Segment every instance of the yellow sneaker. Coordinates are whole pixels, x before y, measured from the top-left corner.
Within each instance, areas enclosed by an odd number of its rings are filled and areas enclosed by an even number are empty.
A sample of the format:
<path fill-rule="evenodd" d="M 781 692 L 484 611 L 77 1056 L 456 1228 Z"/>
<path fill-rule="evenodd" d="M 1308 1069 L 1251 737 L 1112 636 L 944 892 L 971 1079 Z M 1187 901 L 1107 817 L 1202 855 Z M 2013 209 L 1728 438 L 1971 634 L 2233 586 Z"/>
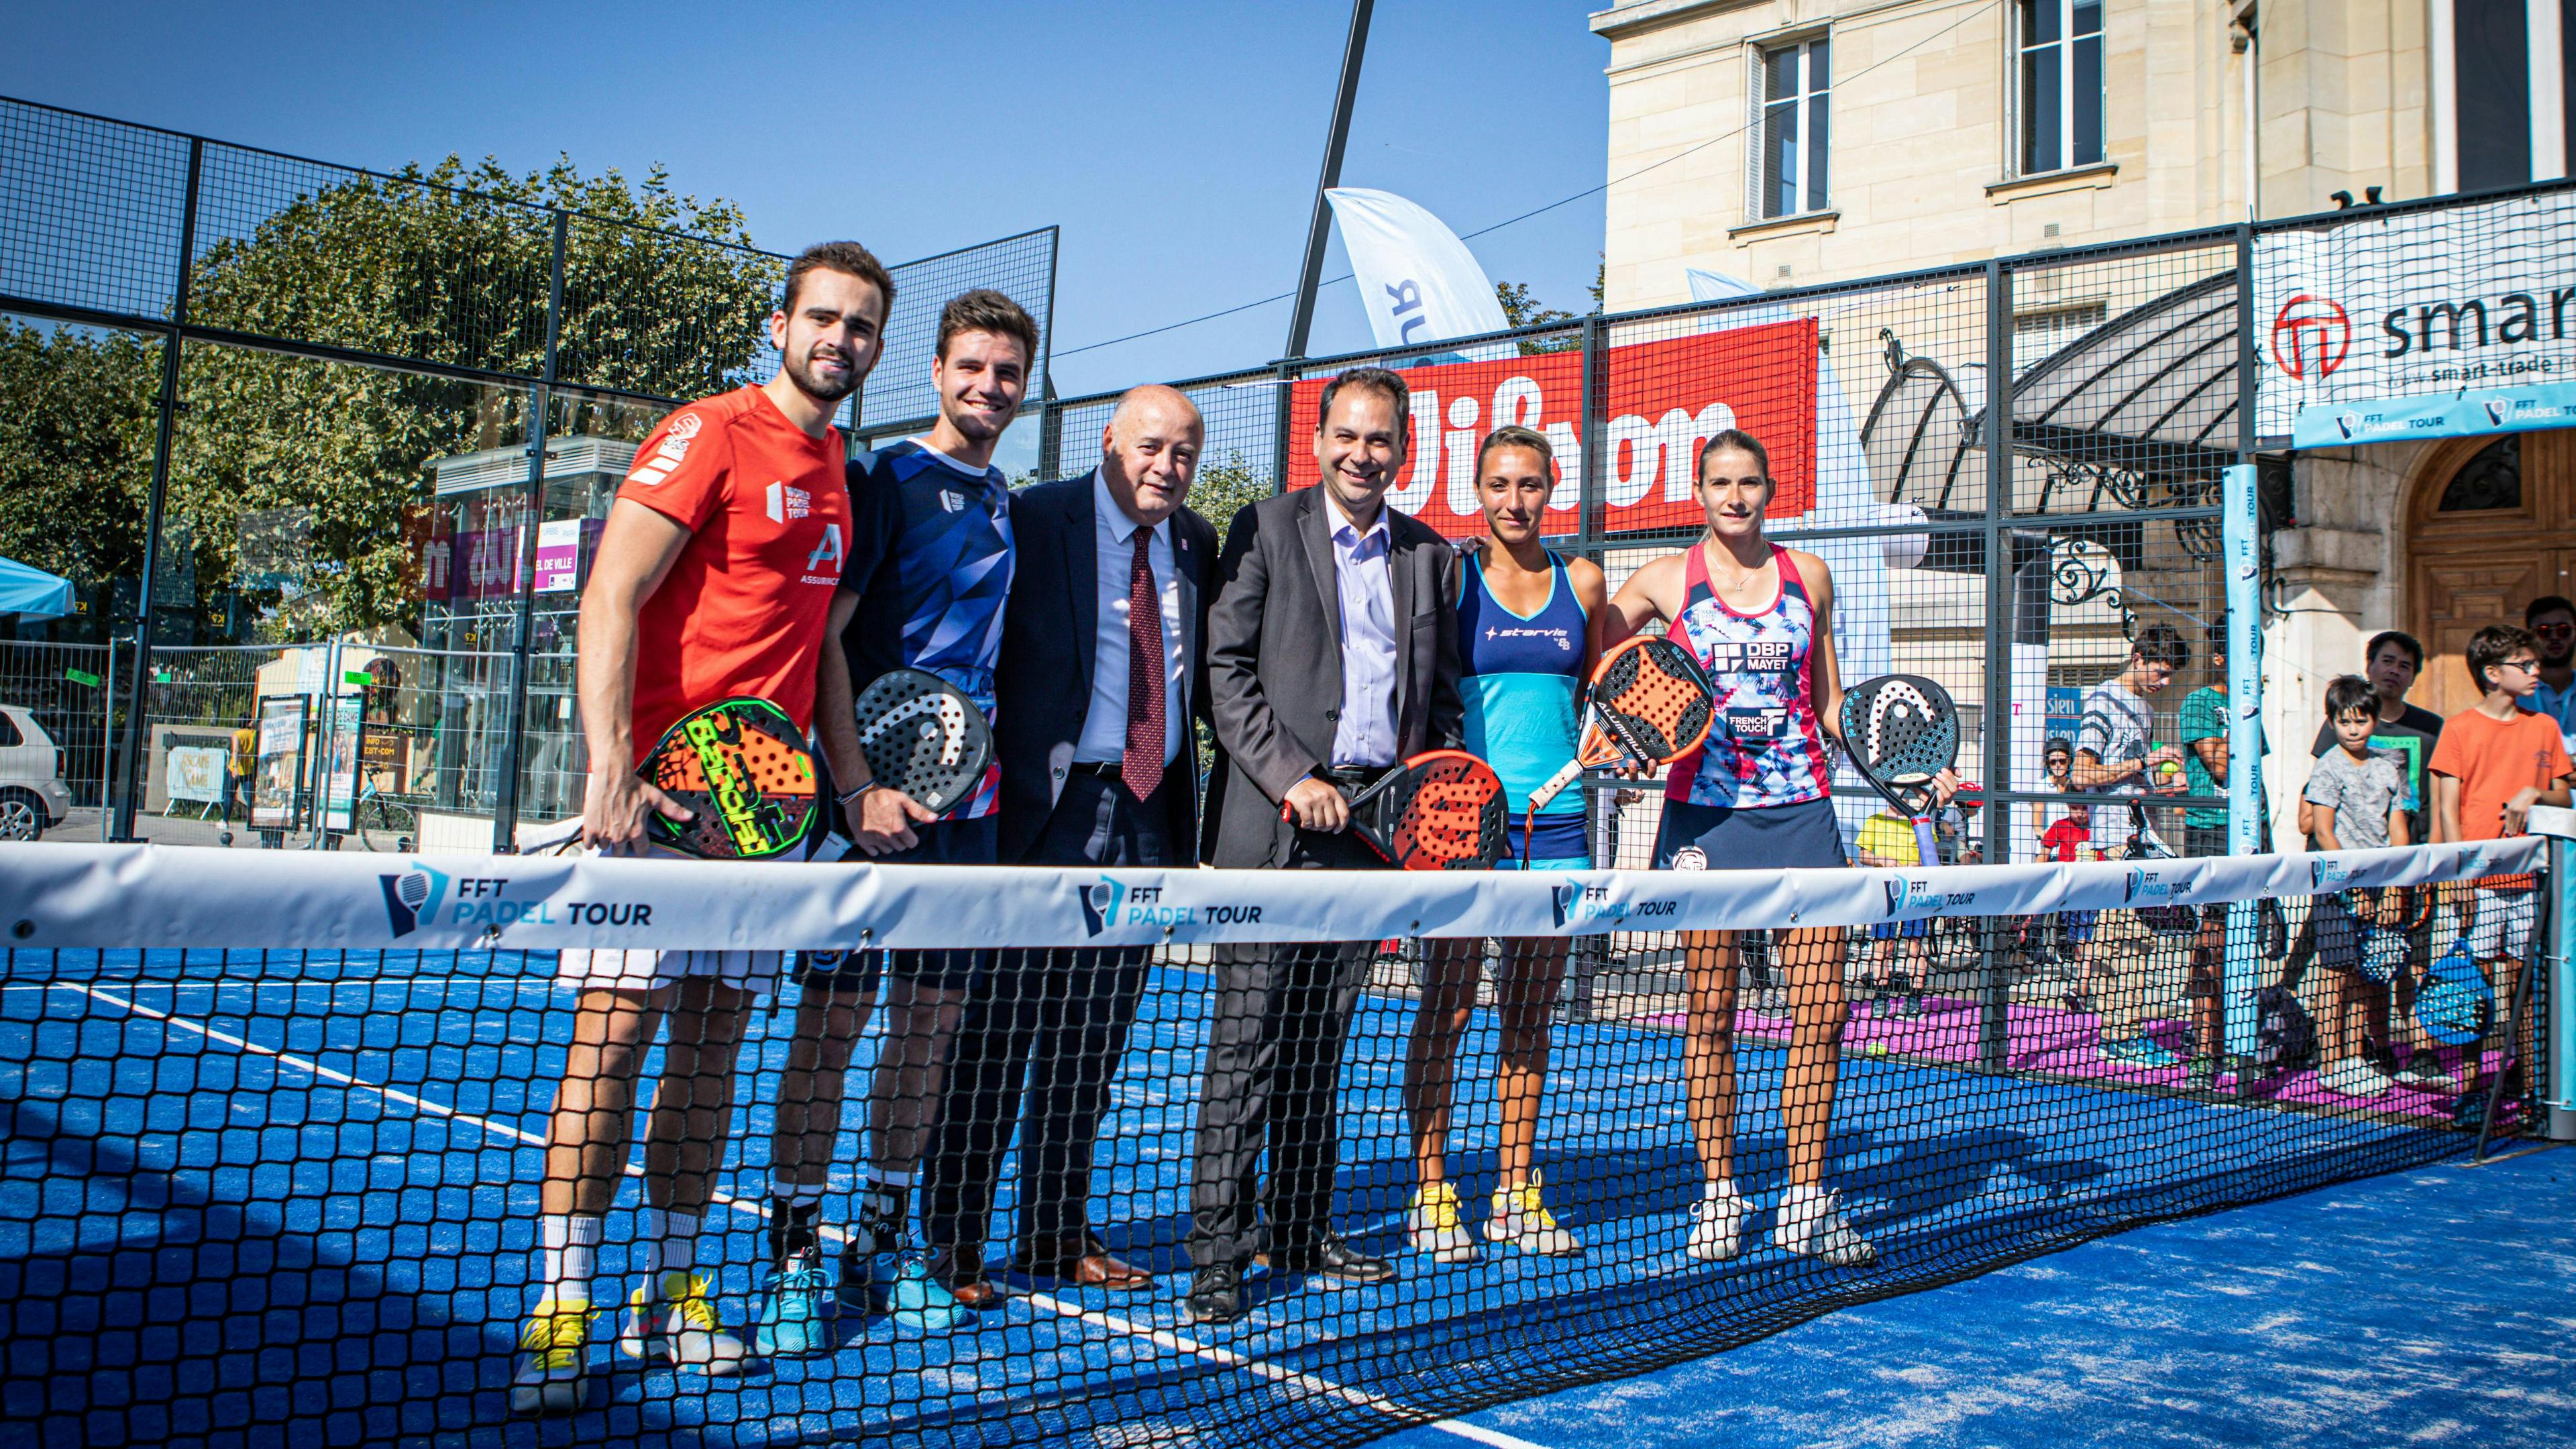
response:
<path fill-rule="evenodd" d="M 1408 1227 L 1408 1242 L 1414 1249 L 1429 1253 L 1436 1263 L 1472 1263 L 1479 1254 L 1473 1237 L 1462 1225 L 1459 1199 L 1454 1185 L 1442 1180 L 1418 1188 L 1412 1202 Z"/>
<path fill-rule="evenodd" d="M 1488 1241 L 1512 1246 L 1527 1252 L 1552 1256 L 1571 1256 L 1583 1251 L 1579 1239 L 1555 1221 L 1543 1203 L 1540 1178 L 1534 1171 L 1528 1182 L 1516 1187 L 1497 1187 L 1483 1235 Z"/>
<path fill-rule="evenodd" d="M 629 1358 L 643 1359 L 661 1353 L 675 1369 L 724 1376 L 738 1373 L 747 1354 L 742 1340 L 722 1330 L 706 1281 L 694 1272 L 673 1270 L 662 1273 L 657 1294 L 655 1285 L 638 1287 L 631 1295 L 622 1318 L 618 1347 Z"/>
<path fill-rule="evenodd" d="M 584 1302 L 541 1302 L 522 1327 L 510 1395 L 510 1410 L 522 1414 L 574 1413 L 586 1405 L 589 1385 L 585 1354 L 596 1310 Z"/>

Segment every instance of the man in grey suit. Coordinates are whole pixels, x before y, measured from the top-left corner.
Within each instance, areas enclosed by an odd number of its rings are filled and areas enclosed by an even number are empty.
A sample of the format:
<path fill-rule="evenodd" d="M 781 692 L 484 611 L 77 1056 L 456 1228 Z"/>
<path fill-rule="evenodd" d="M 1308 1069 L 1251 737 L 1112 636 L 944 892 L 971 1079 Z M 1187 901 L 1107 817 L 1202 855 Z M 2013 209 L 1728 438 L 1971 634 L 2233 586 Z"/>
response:
<path fill-rule="evenodd" d="M 996 675 L 995 744 L 1001 766 L 999 856 L 1006 864 L 1187 869 L 1195 859 L 1199 791 L 1191 721 L 1207 716 L 1203 639 L 1218 547 L 1214 528 L 1184 505 L 1205 433 L 1198 409 L 1176 389 L 1148 385 L 1127 392 L 1104 430 L 1102 462 L 1092 474 L 1024 489 L 1009 500 L 1018 560 L 1006 607 Z M 1001 1163 L 1017 1129 L 1020 1185 L 1013 1265 L 1023 1274 L 1071 1286 L 1133 1291 L 1152 1287 L 1151 1275 L 1114 1257 L 1088 1221 L 1092 1158 L 1110 1081 L 1124 1050 L 1146 978 L 1147 947 L 1004 950 L 959 1025 L 925 1189 L 924 1230 L 933 1250 L 933 1271 L 968 1308 L 985 1309 L 999 1300 L 982 1261 Z"/>
<path fill-rule="evenodd" d="M 1235 516 L 1219 562 L 1217 592 L 1208 617 L 1209 695 L 1219 752 L 1204 839 L 1213 865 L 1242 868 L 1380 868 L 1385 864 L 1348 832 L 1350 797 L 1413 753 L 1461 743 L 1463 721 L 1456 637 L 1457 555 L 1429 526 L 1384 506 L 1408 446 L 1409 389 L 1394 371 L 1357 367 L 1326 386 L 1313 445 L 1322 483 L 1245 507 Z M 1190 1321 L 1224 1323 L 1244 1313 L 1243 1273 L 1257 1259 L 1275 1271 L 1347 1286 L 1391 1281 L 1395 1269 L 1328 1232 L 1338 1146 L 1338 1093 L 1343 1045 L 1374 943 L 1342 942 L 1220 948 L 1192 1183 Z M 1258 1181 L 1265 1146 L 1271 1156 L 1268 1184 Z"/>

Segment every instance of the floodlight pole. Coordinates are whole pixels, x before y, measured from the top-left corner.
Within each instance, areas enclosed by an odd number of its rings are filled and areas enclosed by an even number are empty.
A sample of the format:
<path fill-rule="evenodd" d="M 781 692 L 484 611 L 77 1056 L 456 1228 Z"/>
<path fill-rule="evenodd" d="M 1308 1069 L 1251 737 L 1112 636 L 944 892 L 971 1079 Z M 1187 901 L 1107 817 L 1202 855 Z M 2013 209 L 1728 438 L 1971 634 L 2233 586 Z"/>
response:
<path fill-rule="evenodd" d="M 1305 356 L 1321 269 L 1330 232 L 1331 216 L 1326 192 L 1338 186 L 1373 7 L 1373 0 L 1354 0 L 1335 104 L 1330 125 L 1324 162 L 1314 198 L 1303 267 L 1284 355 L 1286 359 L 1300 359 Z"/>

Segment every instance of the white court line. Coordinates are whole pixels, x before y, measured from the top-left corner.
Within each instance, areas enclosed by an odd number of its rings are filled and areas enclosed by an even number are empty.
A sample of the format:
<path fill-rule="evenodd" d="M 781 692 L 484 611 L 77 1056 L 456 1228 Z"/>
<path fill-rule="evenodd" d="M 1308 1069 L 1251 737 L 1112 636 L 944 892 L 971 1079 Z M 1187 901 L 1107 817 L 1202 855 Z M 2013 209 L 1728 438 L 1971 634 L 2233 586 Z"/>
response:
<path fill-rule="evenodd" d="M 1042 1293 L 1029 1292 L 1019 1295 L 1031 1305 L 1057 1315 L 1274 1381 L 1292 1385 L 1498 1449 L 1544 1449 L 1534 1442 L 1458 1420 L 1423 1421 L 1423 1416 L 1398 1402 L 1119 1316 L 1081 1308 Z M 83 982 L 53 983 L 107 1004 L 193 1033 L 238 1050 L 255 1053 L 329 1081 L 371 1092 L 382 1098 L 525 1144 L 544 1147 L 543 1137 L 330 1068 L 307 1058 L 270 1048 L 229 1033 L 101 991 Z M 766 1221 L 770 1213 L 765 1205 L 719 1191 L 711 1191 L 713 1202 Z M 846 1242 L 845 1231 L 825 1226 L 822 1234 Z M 628 1177 L 643 1177 L 643 1170 L 630 1162 L 623 1170 Z"/>

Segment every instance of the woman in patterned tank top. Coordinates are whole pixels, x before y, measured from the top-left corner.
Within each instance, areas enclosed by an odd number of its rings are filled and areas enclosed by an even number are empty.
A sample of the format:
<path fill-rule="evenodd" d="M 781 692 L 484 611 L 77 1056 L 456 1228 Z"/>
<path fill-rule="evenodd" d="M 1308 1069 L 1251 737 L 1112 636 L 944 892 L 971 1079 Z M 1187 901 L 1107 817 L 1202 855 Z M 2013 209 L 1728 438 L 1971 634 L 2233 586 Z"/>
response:
<path fill-rule="evenodd" d="M 1579 750 L 1580 686 L 1589 678 L 1608 608 L 1603 571 L 1588 559 L 1559 560 L 1542 543 L 1557 475 L 1548 439 L 1526 426 L 1495 429 L 1479 450 L 1475 480 L 1487 532 L 1464 570 L 1459 623 L 1467 749 L 1495 766 L 1512 813 L 1510 852 L 1499 868 L 1519 867 L 1529 794 Z M 1486 1242 L 1560 1257 L 1581 1251 L 1576 1236 L 1559 1225 L 1543 1203 L 1533 1150 L 1551 1044 L 1551 1021 L 1568 954 L 1564 938 L 1500 938 L 1494 1000 L 1500 1030 L 1495 1095 L 1499 1119 L 1498 1178 L 1483 1232 Z M 1479 1253 L 1446 1167 L 1458 1048 L 1473 1013 L 1484 968 L 1484 939 L 1427 940 L 1423 986 L 1409 1046 L 1404 1096 L 1414 1135 L 1418 1182 L 1408 1218 L 1408 1243 L 1438 1262 L 1472 1262 Z M 1588 869 L 1587 816 L 1579 787 L 1561 794 L 1527 842 L 1532 869 Z"/>
<path fill-rule="evenodd" d="M 1611 602 L 1605 649 L 1658 621 L 1708 669 L 1717 695 L 1717 719 L 1702 750 L 1673 763 L 1658 834 L 1655 867 L 1690 870 L 1844 866 L 1846 862 L 1831 802 L 1828 738 L 1838 744 L 1841 694 L 1831 632 L 1834 581 L 1821 558 L 1767 542 L 1763 516 L 1777 489 L 1761 442 L 1732 429 L 1706 441 L 1697 456 L 1697 490 L 1708 532 L 1688 551 L 1654 560 L 1629 577 Z M 1781 1247 L 1844 1267 L 1873 1262 L 1875 1249 L 1846 1222 L 1824 1180 L 1841 1033 L 1848 1015 L 1842 927 L 1774 931 L 1770 953 L 1790 992 L 1793 1028 L 1781 1105 L 1787 1136 L 1788 1186 L 1776 1216 Z M 1737 1087 L 1733 1040 L 1739 980 L 1734 932 L 1690 932 L 1683 937 L 1689 980 L 1685 1089 L 1705 1183 L 1687 1246 L 1691 1258 L 1719 1261 L 1739 1252 L 1748 1205 L 1735 1186 L 1734 1141 Z"/>

